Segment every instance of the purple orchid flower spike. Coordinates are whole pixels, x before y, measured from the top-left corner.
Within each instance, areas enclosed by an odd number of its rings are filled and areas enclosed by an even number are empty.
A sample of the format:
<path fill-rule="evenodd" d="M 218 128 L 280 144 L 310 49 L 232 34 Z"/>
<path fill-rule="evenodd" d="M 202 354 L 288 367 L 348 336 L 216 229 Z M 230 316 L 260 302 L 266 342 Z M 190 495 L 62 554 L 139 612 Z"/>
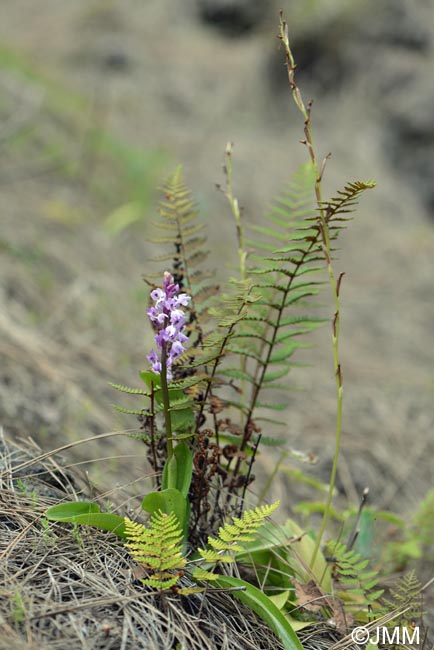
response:
<path fill-rule="evenodd" d="M 174 283 L 174 278 L 169 272 L 165 272 L 163 289 L 159 288 L 152 291 L 150 295 L 155 305 L 147 310 L 147 314 L 157 331 L 155 338 L 157 352 L 153 348 L 147 358 L 151 364 L 153 372 L 160 374 L 162 370 L 162 354 L 165 350 L 167 376 L 167 382 L 172 380 L 172 364 L 185 350 L 183 345 L 189 338 L 184 334 L 185 328 L 185 315 L 182 307 L 187 307 L 191 299 L 186 293 L 179 293 L 179 285 Z"/>

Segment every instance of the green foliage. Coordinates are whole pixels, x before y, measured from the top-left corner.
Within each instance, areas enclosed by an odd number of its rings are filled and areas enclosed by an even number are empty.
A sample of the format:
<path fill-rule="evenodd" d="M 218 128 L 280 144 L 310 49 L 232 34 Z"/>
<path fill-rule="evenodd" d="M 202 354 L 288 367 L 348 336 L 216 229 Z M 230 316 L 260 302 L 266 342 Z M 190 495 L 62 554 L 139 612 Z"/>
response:
<path fill-rule="evenodd" d="M 403 570 L 413 561 L 418 560 L 423 558 L 429 562 L 432 562 L 434 558 L 434 489 L 430 489 L 427 493 L 410 519 L 400 519 L 395 517 L 392 523 L 399 528 L 395 539 L 386 543 L 383 554 L 385 563 L 389 566 L 390 570 Z"/>
<path fill-rule="evenodd" d="M 269 213 L 265 215 L 266 226 L 250 226 L 254 232 L 260 234 L 263 238 L 249 241 L 255 252 L 249 259 L 249 272 L 253 280 L 252 288 L 259 296 L 239 323 L 234 338 L 243 341 L 227 346 L 236 354 L 241 354 L 251 361 L 245 372 L 245 377 L 252 385 L 249 414 L 253 414 L 255 406 L 275 409 L 286 404 L 271 404 L 266 400 L 259 402 L 259 393 L 273 389 L 282 390 L 285 386 L 279 381 L 288 375 L 294 365 L 290 360 L 298 349 L 307 346 L 297 340 L 299 336 L 311 332 L 323 323 L 324 319 L 308 314 L 299 314 L 294 311 L 308 306 L 312 298 L 317 295 L 323 282 L 324 258 L 322 235 L 314 193 L 317 169 L 309 162 L 300 168 L 282 196 L 277 198 Z M 344 217 L 354 206 L 361 192 L 373 184 L 358 182 L 348 184 L 335 198 L 323 205 L 332 239 L 337 239 Z"/>
<path fill-rule="evenodd" d="M 20 623 L 25 620 L 26 612 L 26 607 L 22 596 L 19 591 L 16 591 L 11 600 L 11 616 L 14 623 Z"/>
<path fill-rule="evenodd" d="M 189 521 L 189 501 L 180 491 L 175 488 L 167 488 L 159 491 L 154 491 L 147 494 L 142 501 L 142 509 L 152 515 L 157 512 L 161 511 L 165 514 L 169 514 L 174 513 L 182 530 L 186 532 Z"/>
<path fill-rule="evenodd" d="M 169 249 L 169 253 L 159 257 L 156 261 L 163 262 L 171 261 L 175 280 L 191 297 L 191 320 L 195 323 L 196 331 L 202 329 L 202 321 L 206 320 L 209 303 L 210 299 L 218 294 L 218 287 L 208 282 L 212 274 L 200 270 L 202 263 L 207 259 L 208 251 L 204 248 L 206 244 L 206 238 L 203 233 L 204 227 L 198 220 L 198 211 L 190 191 L 185 185 L 181 167 L 178 167 L 175 171 L 167 180 L 163 188 L 163 199 L 160 204 L 159 219 L 153 223 L 163 234 L 152 239 L 153 243 L 163 244 Z"/>
<path fill-rule="evenodd" d="M 434 549 L 434 487 L 430 490 L 429 490 L 420 504 L 413 518 L 413 522 L 414 532 L 420 544 L 422 551 L 427 551 L 430 547 L 432 553 Z"/>
<path fill-rule="evenodd" d="M 370 180 L 368 181 L 357 181 L 347 183 L 343 190 L 338 190 L 336 198 L 335 196 L 327 202 L 322 202 L 321 208 L 325 211 L 327 221 L 330 222 L 331 220 L 343 222 L 348 221 L 348 216 L 341 216 L 343 215 L 347 215 L 353 211 L 361 194 L 368 189 L 373 189 L 376 185 L 375 181 Z"/>
<path fill-rule="evenodd" d="M 353 599 L 355 608 L 358 609 L 365 608 L 374 604 L 380 597 L 384 593 L 384 589 L 374 589 L 379 581 L 378 571 L 374 570 L 367 570 L 370 561 L 362 558 L 361 555 L 352 549 L 348 549 L 345 544 L 337 541 L 332 541 L 327 544 L 326 553 L 330 556 L 330 560 L 333 564 L 334 581 L 336 587 L 340 586 L 344 595 L 343 597 L 349 600 Z"/>
<path fill-rule="evenodd" d="M 225 576 L 219 576 L 215 585 L 225 588 L 238 588 L 238 590 L 232 592 L 235 597 L 245 604 L 261 618 L 265 622 L 281 641 L 285 650 L 302 650 L 303 648 L 292 626 L 288 620 L 270 598 L 259 589 L 246 581 L 235 577 Z"/>
<path fill-rule="evenodd" d="M 398 611 L 401 612 L 400 620 L 406 623 L 422 618 L 423 614 L 422 591 L 422 585 L 416 575 L 415 571 L 413 570 L 399 577 L 395 584 L 390 590 L 388 596 L 381 597 L 381 613 L 386 614 Z"/>
<path fill-rule="evenodd" d="M 46 512 L 46 519 L 59 522 L 67 522 L 75 524 L 89 525 L 106 531 L 110 531 L 121 537 L 125 537 L 124 519 L 118 515 L 100 512 L 100 505 L 90 502 L 78 502 L 63 503 L 50 507 Z"/>
<path fill-rule="evenodd" d="M 208 549 L 199 548 L 198 552 L 203 559 L 208 563 L 218 563 L 216 562 L 231 563 L 234 561 L 234 553 L 242 553 L 245 549 L 243 544 L 254 540 L 254 535 L 264 522 L 267 517 L 271 515 L 278 506 L 279 502 L 273 504 L 256 507 L 255 509 L 244 512 L 241 518 L 234 517 L 231 524 L 226 522 L 219 530 L 218 538 L 208 537 Z M 193 577 L 197 578 L 197 574 L 193 573 Z"/>
<path fill-rule="evenodd" d="M 188 497 L 190 487 L 193 468 L 193 463 L 192 452 L 185 442 L 181 441 L 175 446 L 172 458 L 165 465 L 162 478 L 162 489 L 175 488 L 182 494 L 184 498 Z"/>
<path fill-rule="evenodd" d="M 125 545 L 128 549 L 133 559 L 149 571 L 149 577 L 141 580 L 145 585 L 160 590 L 166 590 L 175 586 L 179 579 L 179 575 L 172 572 L 178 572 L 186 566 L 186 560 L 183 556 L 182 549 L 183 534 L 175 514 L 169 514 L 159 511 L 153 513 L 149 527 L 133 522 L 125 517 L 125 528 L 128 541 Z"/>

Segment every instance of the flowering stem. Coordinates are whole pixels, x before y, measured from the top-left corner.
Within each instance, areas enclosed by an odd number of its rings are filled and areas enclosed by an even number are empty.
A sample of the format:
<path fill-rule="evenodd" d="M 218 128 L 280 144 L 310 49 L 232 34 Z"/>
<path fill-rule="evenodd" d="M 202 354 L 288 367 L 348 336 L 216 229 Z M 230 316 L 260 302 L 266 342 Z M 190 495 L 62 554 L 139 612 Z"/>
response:
<path fill-rule="evenodd" d="M 152 349 L 147 358 L 152 365 L 152 371 L 160 376 L 166 429 L 167 445 L 167 460 L 171 460 L 173 453 L 173 445 L 168 384 L 173 378 L 172 369 L 173 364 L 182 354 L 185 350 L 183 344 L 189 339 L 185 333 L 185 315 L 181 307 L 187 306 L 191 299 L 186 293 L 179 293 L 179 285 L 175 283 L 172 274 L 166 271 L 164 275 L 164 288 L 155 288 L 150 294 L 155 306 L 147 308 L 147 313 L 156 331 L 155 339 L 157 350 Z"/>
<path fill-rule="evenodd" d="M 163 343 L 161 353 L 161 371 L 160 376 L 163 401 L 167 442 L 167 460 L 170 460 L 173 454 L 173 449 L 172 432 L 170 410 L 170 404 L 167 377 L 167 349 L 166 344 Z"/>

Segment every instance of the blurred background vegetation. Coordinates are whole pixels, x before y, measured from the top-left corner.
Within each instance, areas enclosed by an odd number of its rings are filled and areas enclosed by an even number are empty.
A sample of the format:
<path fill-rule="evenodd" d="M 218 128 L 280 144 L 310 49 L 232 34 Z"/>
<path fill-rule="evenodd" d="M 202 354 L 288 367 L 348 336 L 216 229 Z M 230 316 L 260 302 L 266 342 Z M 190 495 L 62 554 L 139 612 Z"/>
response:
<path fill-rule="evenodd" d="M 234 141 L 234 185 L 246 221 L 257 222 L 272 198 L 307 155 L 300 141 L 303 125 L 292 101 L 276 36 L 279 7 L 285 9 L 305 97 L 314 97 L 313 120 L 318 152 L 334 152 L 326 171 L 325 187 L 331 195 L 348 180 L 375 178 L 379 187 L 362 201 L 356 219 L 343 238 L 335 269 L 346 272 L 342 292 L 342 359 L 345 385 L 344 442 L 338 489 L 353 503 L 368 485 L 374 505 L 403 513 L 413 512 L 433 481 L 434 315 L 434 131 L 432 70 L 434 55 L 434 9 L 431 2 L 356 0 L 186 0 L 181 3 L 160 0 L 40 0 L 36 13 L 26 0 L 3 1 L 0 29 L 0 194 L 0 423 L 11 436 L 31 436 L 46 450 L 102 432 L 137 426 L 134 420 L 112 411 L 111 402 L 120 400 L 106 382 L 135 385 L 152 338 L 145 317 L 148 290 L 141 277 L 154 269 L 150 260 L 155 251 L 148 239 L 158 200 L 158 188 L 178 163 L 182 163 L 210 233 L 211 264 L 224 280 L 236 259 L 235 233 L 224 197 L 214 187 L 224 179 L 221 169 L 226 141 Z M 333 450 L 335 400 L 329 328 L 314 334 L 315 346 L 304 356 L 316 369 L 300 370 L 293 380 L 305 389 L 290 398 L 286 431 L 290 446 L 319 455 L 318 465 L 305 470 L 317 482 L 327 481 Z M 104 457 L 104 462 L 85 465 L 94 480 L 105 483 L 108 471 L 121 483 L 146 472 L 145 449 L 136 441 L 118 437 L 98 444 L 78 446 L 66 455 L 69 463 Z M 276 491 L 284 495 L 288 513 L 295 504 L 285 495 L 300 492 L 296 463 L 280 473 Z M 276 456 L 261 458 L 264 471 L 272 472 Z M 333 315 L 332 303 L 326 303 L 324 314 Z"/>

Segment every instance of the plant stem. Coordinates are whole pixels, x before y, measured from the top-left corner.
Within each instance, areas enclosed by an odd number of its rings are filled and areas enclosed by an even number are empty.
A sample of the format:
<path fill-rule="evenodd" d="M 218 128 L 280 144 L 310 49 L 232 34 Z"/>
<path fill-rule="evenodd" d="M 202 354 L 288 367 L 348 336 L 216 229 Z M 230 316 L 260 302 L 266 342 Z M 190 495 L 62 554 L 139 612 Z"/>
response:
<path fill-rule="evenodd" d="M 156 450 L 155 443 L 155 417 L 154 413 L 155 405 L 155 386 L 153 382 L 151 382 L 151 393 L 150 397 L 151 407 L 151 411 L 152 415 L 150 421 L 150 445 L 152 458 L 153 468 L 156 474 L 156 483 L 158 489 L 160 486 L 160 476 L 158 472 L 158 466 Z"/>
<path fill-rule="evenodd" d="M 167 379 L 167 351 L 166 344 L 162 344 L 161 363 L 161 374 L 160 372 L 162 394 L 164 407 L 164 413 L 166 430 L 167 448 L 167 460 L 170 460 L 173 454 L 173 448 L 172 433 L 170 409 L 170 404 Z"/>
<path fill-rule="evenodd" d="M 247 252 L 245 249 L 245 244 L 244 233 L 241 220 L 241 212 L 237 198 L 233 195 L 232 170 L 232 143 L 228 142 L 226 146 L 225 155 L 225 162 L 224 169 L 226 177 L 226 191 L 224 192 L 232 211 L 235 221 L 238 246 L 239 265 L 240 273 L 240 278 L 243 283 L 246 279 L 246 268 Z M 244 408 L 246 400 L 246 381 L 243 377 L 241 381 L 241 403 Z M 240 371 L 245 374 L 247 361 L 246 358 L 241 356 L 240 359 Z M 240 416 L 242 420 L 242 412 Z"/>
<path fill-rule="evenodd" d="M 334 456 L 327 498 L 320 529 L 310 563 L 310 568 L 313 569 L 329 518 L 336 478 L 342 433 L 343 384 L 339 353 L 340 311 L 339 291 L 343 274 L 336 280 L 331 260 L 331 249 L 328 216 L 323 204 L 321 183 L 326 163 L 331 154 L 326 155 L 320 169 L 316 156 L 313 141 L 311 119 L 311 113 L 312 101 L 305 105 L 299 89 L 295 82 L 295 74 L 296 66 L 289 42 L 288 26 L 280 13 L 280 27 L 279 38 L 285 47 L 286 63 L 289 81 L 294 101 L 304 118 L 304 130 L 305 138 L 302 142 L 307 147 L 311 161 L 316 171 L 315 194 L 319 212 L 319 224 L 322 240 L 322 248 L 326 263 L 335 306 L 335 312 L 332 325 L 333 360 L 336 386 L 337 401 Z"/>
<path fill-rule="evenodd" d="M 228 142 L 226 146 L 225 155 L 226 190 L 225 195 L 229 203 L 235 220 L 238 246 L 238 252 L 240 263 L 240 277 L 243 282 L 246 278 L 246 263 L 247 253 L 245 249 L 244 233 L 243 231 L 241 219 L 241 213 L 237 199 L 233 196 L 232 173 L 232 143 Z"/>

